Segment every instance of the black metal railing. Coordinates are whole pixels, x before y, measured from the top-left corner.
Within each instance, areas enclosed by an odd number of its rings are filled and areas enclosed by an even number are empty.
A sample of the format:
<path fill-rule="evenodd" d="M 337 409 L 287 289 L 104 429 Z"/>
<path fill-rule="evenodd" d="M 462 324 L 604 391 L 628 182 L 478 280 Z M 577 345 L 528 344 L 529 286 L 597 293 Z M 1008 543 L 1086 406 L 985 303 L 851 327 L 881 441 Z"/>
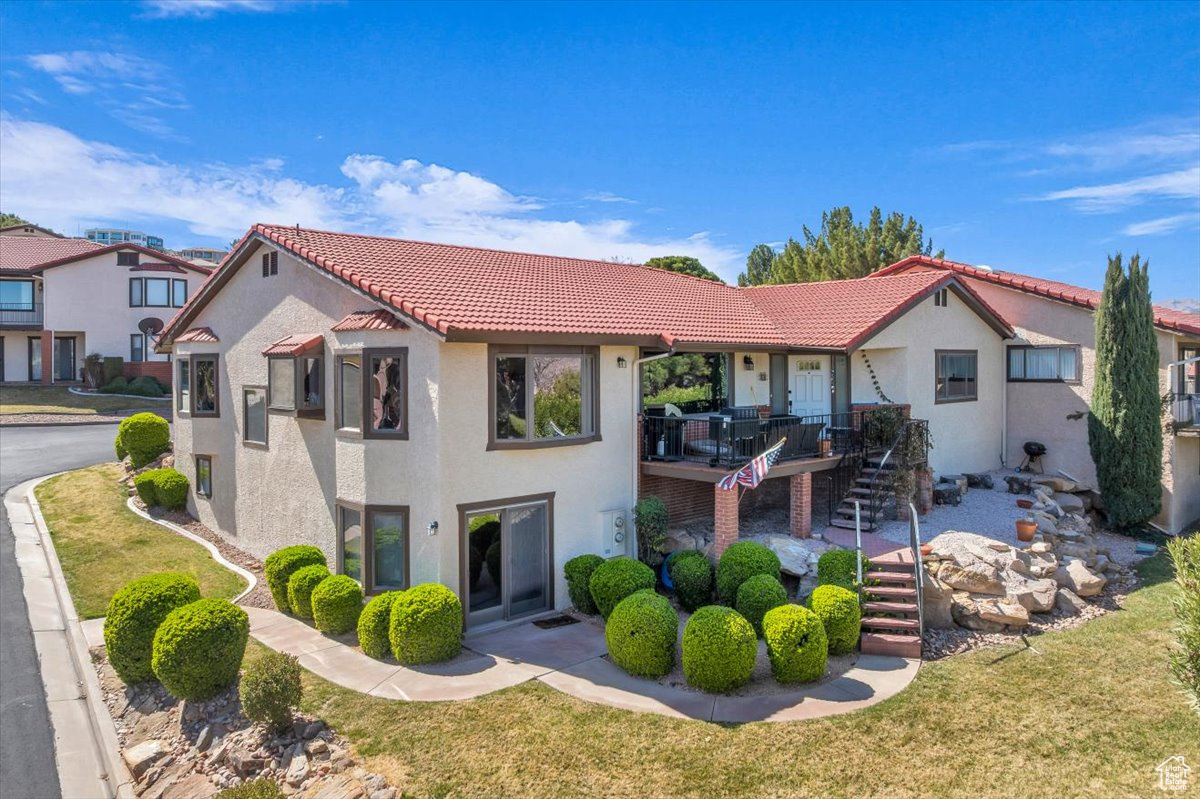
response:
<path fill-rule="evenodd" d="M 929 444 L 928 421 L 923 419 L 904 419 L 895 437 L 882 456 L 874 463 L 876 471 L 872 474 L 869 486 L 870 496 L 868 519 L 873 527 L 885 503 L 885 494 L 895 490 L 894 477 L 896 470 L 911 470 L 927 465 Z M 893 478 L 886 485 L 880 481 L 880 476 L 888 473 Z M 896 497 L 897 502 L 909 502 L 909 497 Z"/>
<path fill-rule="evenodd" d="M 0 326 L 22 326 L 41 325 L 43 321 L 43 303 L 0 303 Z"/>

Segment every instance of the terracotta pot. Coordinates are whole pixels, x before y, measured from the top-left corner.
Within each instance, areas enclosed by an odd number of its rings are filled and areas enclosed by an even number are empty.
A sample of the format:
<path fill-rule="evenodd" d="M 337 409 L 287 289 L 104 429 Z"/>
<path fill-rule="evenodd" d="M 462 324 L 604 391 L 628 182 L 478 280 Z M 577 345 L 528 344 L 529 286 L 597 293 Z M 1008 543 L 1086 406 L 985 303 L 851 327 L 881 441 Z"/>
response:
<path fill-rule="evenodd" d="M 1037 521 L 1023 519 L 1016 521 L 1016 525 L 1017 537 L 1019 541 L 1026 542 L 1032 541 L 1037 530 Z"/>
<path fill-rule="evenodd" d="M 831 452 L 831 441 L 828 439 L 822 439 L 818 441 L 818 446 L 819 456 L 824 457 L 828 456 Z"/>
<path fill-rule="evenodd" d="M 924 543 L 920 545 L 920 552 L 922 556 L 927 556 L 931 554 L 933 550 L 932 543 Z"/>
<path fill-rule="evenodd" d="M 1030 509 L 1034 504 L 1032 500 L 1024 499 L 1017 499 L 1016 503 L 1019 508 L 1026 509 Z"/>

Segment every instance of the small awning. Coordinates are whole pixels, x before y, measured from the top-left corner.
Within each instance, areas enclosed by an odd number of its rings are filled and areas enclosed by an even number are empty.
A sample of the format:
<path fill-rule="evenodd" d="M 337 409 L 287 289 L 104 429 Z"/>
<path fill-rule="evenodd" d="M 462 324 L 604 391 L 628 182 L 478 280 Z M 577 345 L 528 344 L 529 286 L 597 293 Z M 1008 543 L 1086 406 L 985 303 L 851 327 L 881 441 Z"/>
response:
<path fill-rule="evenodd" d="M 323 336 L 319 334 L 295 334 L 277 341 L 262 351 L 263 356 L 277 356 L 298 357 L 323 347 Z"/>
<path fill-rule="evenodd" d="M 381 309 L 370 311 L 355 311 L 345 317 L 330 328 L 335 332 L 340 332 L 366 330 L 404 330 L 409 327 L 393 314 Z"/>
<path fill-rule="evenodd" d="M 175 342 L 201 342 L 206 343 L 220 341 L 210 328 L 206 327 L 198 327 L 190 329 L 176 337 Z"/>

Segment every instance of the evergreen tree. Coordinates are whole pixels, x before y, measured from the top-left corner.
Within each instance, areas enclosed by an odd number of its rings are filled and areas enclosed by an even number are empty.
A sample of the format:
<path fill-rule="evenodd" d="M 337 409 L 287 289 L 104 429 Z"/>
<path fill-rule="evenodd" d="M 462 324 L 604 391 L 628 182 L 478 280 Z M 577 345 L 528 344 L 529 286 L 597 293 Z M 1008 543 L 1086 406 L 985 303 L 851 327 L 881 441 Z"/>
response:
<path fill-rule="evenodd" d="M 776 257 L 774 250 L 766 244 L 759 244 L 752 249 L 747 259 L 746 272 L 738 275 L 738 286 L 760 285 L 769 282 L 773 263 Z"/>
<path fill-rule="evenodd" d="M 1096 316 L 1096 363 L 1092 402 L 1088 422 L 1089 444 L 1108 521 L 1116 529 L 1131 529 L 1146 522 L 1161 510 L 1162 453 L 1163 449 L 1158 374 L 1158 354 L 1148 280 L 1148 263 L 1142 264 L 1139 254 L 1132 257 L 1126 274 L 1120 252 L 1109 260 L 1102 297 Z"/>
<path fill-rule="evenodd" d="M 674 256 L 662 256 L 649 259 L 645 262 L 644 266 L 690 275 L 717 282 L 723 282 L 720 277 L 702 265 L 700 261 L 694 257 L 673 255 Z"/>

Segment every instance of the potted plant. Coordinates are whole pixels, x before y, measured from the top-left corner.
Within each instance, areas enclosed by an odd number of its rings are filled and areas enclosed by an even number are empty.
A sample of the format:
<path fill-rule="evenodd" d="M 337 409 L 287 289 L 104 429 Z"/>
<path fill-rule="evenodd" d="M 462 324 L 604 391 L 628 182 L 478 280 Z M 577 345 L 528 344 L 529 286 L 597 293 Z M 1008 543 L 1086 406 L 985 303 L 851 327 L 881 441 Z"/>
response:
<path fill-rule="evenodd" d="M 818 453 L 820 457 L 828 457 L 831 453 L 831 440 L 823 434 L 818 440 Z"/>
<path fill-rule="evenodd" d="M 1016 527 L 1017 537 L 1019 541 L 1024 542 L 1032 541 L 1037 530 L 1038 525 L 1031 513 L 1024 518 L 1016 520 Z"/>

